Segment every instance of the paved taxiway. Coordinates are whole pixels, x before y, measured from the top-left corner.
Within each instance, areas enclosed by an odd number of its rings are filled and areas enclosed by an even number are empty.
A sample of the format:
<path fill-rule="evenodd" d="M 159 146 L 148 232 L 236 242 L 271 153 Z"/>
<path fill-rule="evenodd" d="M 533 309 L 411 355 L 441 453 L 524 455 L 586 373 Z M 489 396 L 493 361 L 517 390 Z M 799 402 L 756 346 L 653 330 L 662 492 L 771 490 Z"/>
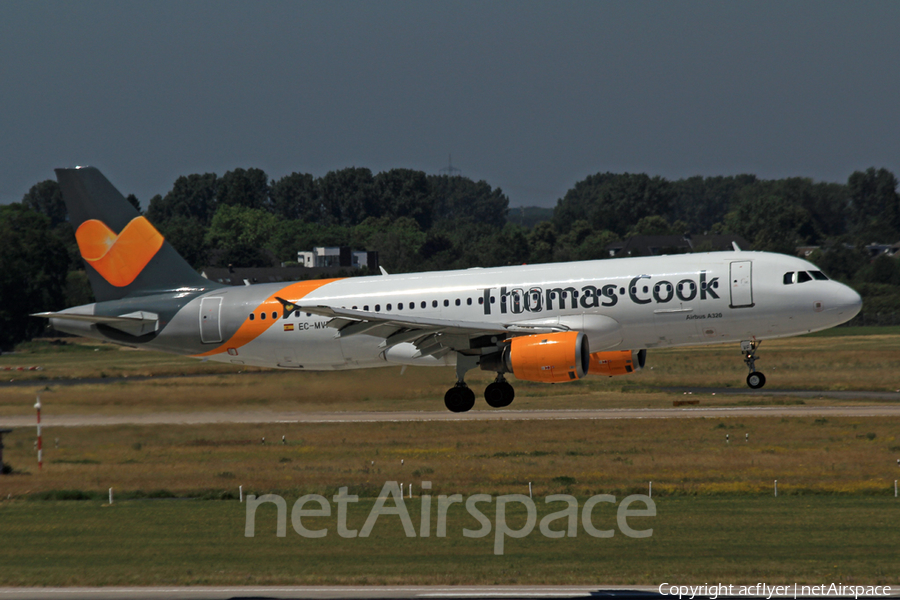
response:
<path fill-rule="evenodd" d="M 345 423 L 465 421 L 574 420 L 764 417 L 900 417 L 900 404 L 892 405 L 831 406 L 699 407 L 680 408 L 602 409 L 492 410 L 488 409 L 476 410 L 465 413 L 453 413 L 445 411 L 340 412 L 223 411 L 138 413 L 115 415 L 63 415 L 43 414 L 42 427 L 78 427 L 82 426 L 210 424 L 225 423 Z M 0 427 L 29 427 L 34 425 L 34 415 L 0 417 Z"/>

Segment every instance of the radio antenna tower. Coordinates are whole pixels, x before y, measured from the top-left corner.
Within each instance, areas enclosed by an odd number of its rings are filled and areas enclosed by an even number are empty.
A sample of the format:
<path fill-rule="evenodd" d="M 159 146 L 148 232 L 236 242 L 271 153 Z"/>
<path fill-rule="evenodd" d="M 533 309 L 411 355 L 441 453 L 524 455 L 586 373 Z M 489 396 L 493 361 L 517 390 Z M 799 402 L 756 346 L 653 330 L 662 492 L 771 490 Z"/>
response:
<path fill-rule="evenodd" d="M 452 154 L 450 154 L 448 160 L 448 167 L 439 170 L 440 173 L 445 174 L 449 176 L 458 175 L 462 173 L 462 170 L 457 168 L 452 165 Z"/>

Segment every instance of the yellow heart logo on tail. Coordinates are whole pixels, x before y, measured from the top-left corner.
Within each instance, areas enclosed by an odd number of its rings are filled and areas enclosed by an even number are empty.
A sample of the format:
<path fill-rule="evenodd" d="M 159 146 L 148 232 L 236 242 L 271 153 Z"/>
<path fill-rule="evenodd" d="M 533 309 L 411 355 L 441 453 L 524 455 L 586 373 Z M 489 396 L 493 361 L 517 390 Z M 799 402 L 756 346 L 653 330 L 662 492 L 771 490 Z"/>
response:
<path fill-rule="evenodd" d="M 81 255 L 107 282 L 116 287 L 123 287 L 131 284 L 162 246 L 165 238 L 143 217 L 137 217 L 128 223 L 124 229 L 117 235 L 104 223 L 98 220 L 89 220 L 82 223 L 76 231 L 76 238 Z"/>

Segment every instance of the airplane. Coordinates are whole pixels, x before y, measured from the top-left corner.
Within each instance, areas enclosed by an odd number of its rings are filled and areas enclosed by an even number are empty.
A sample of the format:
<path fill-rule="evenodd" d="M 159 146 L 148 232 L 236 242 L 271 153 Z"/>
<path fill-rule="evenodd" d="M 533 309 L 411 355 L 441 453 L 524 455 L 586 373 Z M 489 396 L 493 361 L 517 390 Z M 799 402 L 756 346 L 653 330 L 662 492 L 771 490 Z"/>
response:
<path fill-rule="evenodd" d="M 465 383 L 465 374 L 476 367 L 497 374 L 484 391 L 485 402 L 494 409 L 509 406 L 516 394 L 506 375 L 525 381 L 559 383 L 595 376 L 617 376 L 642 370 L 649 349 L 739 342 L 748 373 L 749 388 L 762 389 L 767 379 L 755 366 L 760 341 L 804 334 L 846 323 L 860 311 L 862 302 L 856 291 L 827 277 L 815 265 L 796 257 L 765 252 L 729 251 L 401 274 L 306 281 L 229 286 L 202 278 L 95 167 L 80 167 L 55 170 L 96 303 L 32 315 L 47 318 L 55 329 L 100 340 L 227 363 L 294 370 L 341 370 L 399 365 L 456 366 L 456 383 L 444 394 L 447 409 L 462 413 L 474 407 L 476 394 Z"/>

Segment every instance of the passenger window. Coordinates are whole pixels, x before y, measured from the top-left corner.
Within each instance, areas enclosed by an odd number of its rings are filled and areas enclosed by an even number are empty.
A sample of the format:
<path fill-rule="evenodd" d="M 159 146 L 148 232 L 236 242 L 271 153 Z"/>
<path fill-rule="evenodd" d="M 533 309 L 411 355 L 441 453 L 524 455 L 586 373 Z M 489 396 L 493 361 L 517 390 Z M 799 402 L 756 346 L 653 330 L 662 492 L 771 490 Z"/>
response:
<path fill-rule="evenodd" d="M 380 305 L 375 305 L 375 310 L 376 312 L 380 312 L 380 307 L 381 309 Z"/>
<path fill-rule="evenodd" d="M 798 280 L 797 278 L 798 283 L 802 283 L 807 282 L 812 280 L 812 278 L 807 272 L 803 271 L 799 272 L 798 273 Z"/>
<path fill-rule="evenodd" d="M 398 306 L 398 310 L 402 310 L 404 305 L 401 301 L 397 306 Z M 388 310 L 390 310 L 390 305 L 388 305 Z"/>
<path fill-rule="evenodd" d="M 495 297 L 491 296 L 490 299 L 490 303 L 493 304 L 495 303 Z"/>
<path fill-rule="evenodd" d="M 455 301 L 455 305 L 458 306 L 462 305 L 461 304 L 461 302 L 459 298 L 458 297 Z"/>
<path fill-rule="evenodd" d="M 427 304 L 425 301 L 422 301 L 421 304 L 421 308 L 426 308 Z M 435 307 L 437 304 L 435 300 L 434 305 Z"/>
<path fill-rule="evenodd" d="M 483 297 L 479 297 L 478 302 L 481 305 L 485 304 L 484 303 L 484 299 Z"/>
<path fill-rule="evenodd" d="M 260 315 L 261 320 L 265 320 L 266 318 L 266 313 L 262 312 Z"/>
<path fill-rule="evenodd" d="M 446 307 L 450 306 L 449 305 L 449 300 L 445 299 L 443 302 L 443 306 Z"/>
<path fill-rule="evenodd" d="M 354 310 L 357 310 L 358 307 L 356 306 L 352 306 L 353 311 Z"/>
<path fill-rule="evenodd" d="M 299 318 L 300 316 L 300 312 L 298 309 L 294 314 L 295 318 Z"/>
<path fill-rule="evenodd" d="M 277 319 L 277 312 L 273 311 L 272 314 L 272 318 L 273 320 Z"/>
<path fill-rule="evenodd" d="M 367 312 L 369 311 L 369 307 L 368 305 L 364 305 L 363 310 Z"/>
<path fill-rule="evenodd" d="M 392 304 L 387 304 L 386 307 L 386 311 L 391 311 L 392 307 Z"/>
<path fill-rule="evenodd" d="M 437 300 L 433 300 L 432 302 L 432 306 L 435 308 L 438 307 L 438 302 Z"/>
<path fill-rule="evenodd" d="M 471 298 L 467 298 L 466 303 L 467 301 L 467 305 L 472 305 L 472 300 Z"/>
<path fill-rule="evenodd" d="M 409 308 L 412 309 L 416 308 L 415 307 L 415 303 L 414 302 L 410 302 L 409 304 Z"/>
<path fill-rule="evenodd" d="M 810 273 L 814 278 L 816 280 L 828 280 L 828 278 L 824 273 L 820 271 L 814 270 L 815 271 L 810 271 Z"/>
<path fill-rule="evenodd" d="M 256 314 L 252 313 L 249 316 L 249 318 L 252 322 L 255 318 L 255 315 Z"/>
<path fill-rule="evenodd" d="M 788 272 L 784 274 L 783 279 L 783 283 L 784 285 L 788 285 L 793 284 L 793 280 L 794 272 Z"/>

